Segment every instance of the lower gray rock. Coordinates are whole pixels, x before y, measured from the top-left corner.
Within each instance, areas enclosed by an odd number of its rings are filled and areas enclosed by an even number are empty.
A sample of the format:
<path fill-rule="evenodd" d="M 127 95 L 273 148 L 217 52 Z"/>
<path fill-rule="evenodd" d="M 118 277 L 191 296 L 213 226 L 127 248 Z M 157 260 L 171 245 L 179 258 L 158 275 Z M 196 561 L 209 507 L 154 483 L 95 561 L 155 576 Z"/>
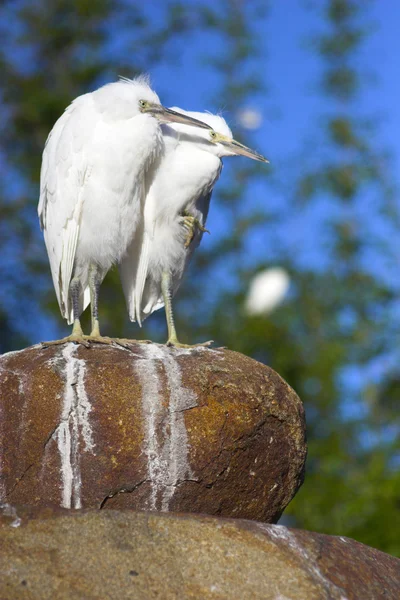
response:
<path fill-rule="evenodd" d="M 364 600 L 373 599 L 398 600 L 400 596 L 400 560 L 349 539 L 293 530 L 284 527 L 239 520 L 228 520 L 202 516 L 122 511 L 71 511 L 59 509 L 5 506 L 0 521 L 0 600 L 128 599 L 143 600 L 157 598 L 161 599 L 298 600 Z"/>

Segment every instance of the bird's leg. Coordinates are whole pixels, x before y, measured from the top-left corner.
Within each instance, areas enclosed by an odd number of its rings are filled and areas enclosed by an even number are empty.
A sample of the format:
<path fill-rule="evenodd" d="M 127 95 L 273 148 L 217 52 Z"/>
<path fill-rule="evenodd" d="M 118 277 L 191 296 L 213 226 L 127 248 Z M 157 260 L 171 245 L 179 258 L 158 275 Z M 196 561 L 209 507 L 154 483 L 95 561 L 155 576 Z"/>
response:
<path fill-rule="evenodd" d="M 90 337 L 97 338 L 101 337 L 100 331 L 98 314 L 99 294 L 102 279 L 97 265 L 91 264 L 89 268 L 89 283 L 91 306 L 91 320 L 92 328 L 91 332 Z"/>
<path fill-rule="evenodd" d="M 79 277 L 74 277 L 71 281 L 69 288 L 69 292 L 72 302 L 74 322 L 71 335 L 61 339 L 49 342 L 43 342 L 41 346 L 47 347 L 47 346 L 64 344 L 65 343 L 72 342 L 84 345 L 88 347 L 89 345 L 83 333 L 80 322 L 79 315 L 80 304 L 81 284 Z"/>
<path fill-rule="evenodd" d="M 192 241 L 195 235 L 196 228 L 197 228 L 204 233 L 205 232 L 210 233 L 202 224 L 199 220 L 189 213 L 188 211 L 184 210 L 181 215 L 182 222 L 185 228 L 188 230 L 184 245 L 185 248 L 188 248 Z"/>
<path fill-rule="evenodd" d="M 92 330 L 90 336 L 85 336 L 85 339 L 89 342 L 104 344 L 109 345 L 115 344 L 123 347 L 129 349 L 133 343 L 152 343 L 147 340 L 132 340 L 106 337 L 101 335 L 100 331 L 98 310 L 99 302 L 99 293 L 102 281 L 102 274 L 97 265 L 91 263 L 89 270 L 89 284 L 91 303 L 91 316 Z"/>
<path fill-rule="evenodd" d="M 163 272 L 161 284 L 166 316 L 168 331 L 168 339 L 166 345 L 181 348 L 192 348 L 198 346 L 207 346 L 212 344 L 212 341 L 201 343 L 203 344 L 189 345 L 180 343 L 177 337 L 172 306 L 172 287 L 171 276 L 169 272 Z"/>
<path fill-rule="evenodd" d="M 91 321 L 92 329 L 90 335 L 84 338 L 89 342 L 100 343 L 110 345 L 115 341 L 109 337 L 102 336 L 100 332 L 99 317 L 98 312 L 100 287 L 103 279 L 101 271 L 97 264 L 91 263 L 89 267 L 89 275 L 88 280 L 90 293 L 91 315 Z"/>
<path fill-rule="evenodd" d="M 73 313 L 74 321 L 72 333 L 70 337 L 76 337 L 77 341 L 83 339 L 83 333 L 80 322 L 79 315 L 79 305 L 81 290 L 81 283 L 78 277 L 73 277 L 70 284 L 69 291 L 71 297 L 73 309 Z"/>
<path fill-rule="evenodd" d="M 172 305 L 172 294 L 171 277 L 169 272 L 163 272 L 162 275 L 161 288 L 162 286 L 162 293 L 164 301 L 167 325 L 168 329 L 168 335 L 167 346 L 174 345 L 179 345 L 176 332 L 174 319 Z"/>

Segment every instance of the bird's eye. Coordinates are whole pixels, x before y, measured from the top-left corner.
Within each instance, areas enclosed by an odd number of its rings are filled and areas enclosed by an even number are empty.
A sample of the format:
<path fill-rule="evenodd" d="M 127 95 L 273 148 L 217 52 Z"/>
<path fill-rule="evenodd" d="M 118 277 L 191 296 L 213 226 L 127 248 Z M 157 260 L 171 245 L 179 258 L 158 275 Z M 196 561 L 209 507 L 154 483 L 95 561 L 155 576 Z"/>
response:
<path fill-rule="evenodd" d="M 215 140 L 217 136 L 217 133 L 214 131 L 210 131 L 210 136 L 212 140 Z"/>
<path fill-rule="evenodd" d="M 147 105 L 147 101 L 143 100 L 141 100 L 139 101 L 139 105 L 141 108 L 145 108 Z"/>

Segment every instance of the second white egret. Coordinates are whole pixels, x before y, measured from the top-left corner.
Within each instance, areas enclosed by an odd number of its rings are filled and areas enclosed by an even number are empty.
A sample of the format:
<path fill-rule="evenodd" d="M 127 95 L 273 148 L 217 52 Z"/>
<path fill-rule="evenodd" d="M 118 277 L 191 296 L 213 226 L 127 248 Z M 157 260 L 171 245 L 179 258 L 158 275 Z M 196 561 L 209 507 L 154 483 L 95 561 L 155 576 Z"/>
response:
<path fill-rule="evenodd" d="M 139 323 L 154 311 L 165 306 L 168 329 L 168 345 L 185 346 L 179 342 L 175 327 L 172 306 L 172 298 L 178 289 L 191 256 L 201 240 L 203 234 L 213 188 L 221 172 L 223 157 L 240 155 L 264 162 L 268 162 L 263 156 L 234 140 L 230 129 L 223 117 L 207 113 L 187 112 L 174 107 L 174 111 L 208 124 L 213 130 L 195 129 L 177 123 L 162 126 L 165 145 L 165 151 L 160 160 L 149 187 L 144 206 L 144 231 L 142 241 L 137 238 L 130 246 L 120 265 L 121 277 L 128 308 L 130 319 Z"/>

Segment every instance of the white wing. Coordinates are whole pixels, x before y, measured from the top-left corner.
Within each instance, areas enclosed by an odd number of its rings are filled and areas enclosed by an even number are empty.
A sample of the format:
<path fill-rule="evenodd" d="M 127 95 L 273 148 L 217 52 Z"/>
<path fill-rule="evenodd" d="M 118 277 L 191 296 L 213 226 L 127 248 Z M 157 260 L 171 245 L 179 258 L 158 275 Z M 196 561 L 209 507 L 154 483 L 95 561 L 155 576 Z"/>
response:
<path fill-rule="evenodd" d="M 143 237 L 143 224 L 140 224 L 137 229 L 136 234 L 119 264 L 119 272 L 130 320 L 135 322 L 136 318 L 135 291 L 135 285 Z"/>
<path fill-rule="evenodd" d="M 153 182 L 160 164 L 164 159 L 165 145 L 163 141 L 162 149 L 158 158 L 147 170 L 140 192 L 141 220 L 139 222 L 134 236 L 119 264 L 120 277 L 130 320 L 135 321 L 141 326 L 141 299 L 147 276 L 148 270 L 149 249 L 153 232 L 154 217 L 156 209 L 156 199 L 152 193 L 151 188 Z M 176 141 L 174 141 L 172 146 L 176 146 Z"/>
<path fill-rule="evenodd" d="M 84 199 L 83 194 L 86 180 L 90 170 L 83 149 L 83 145 L 91 135 L 95 126 L 95 116 L 90 108 L 91 102 L 89 95 L 79 97 L 74 101 L 56 123 L 49 135 L 44 149 L 41 172 L 41 184 L 38 211 L 41 226 L 43 230 L 54 286 L 62 315 L 72 323 L 72 309 L 69 298 L 69 289 L 79 235 L 81 217 Z M 89 291 L 85 290 L 82 310 L 89 302 Z"/>
<path fill-rule="evenodd" d="M 147 276 L 149 251 L 151 240 L 151 233 L 150 229 L 152 220 L 153 208 L 152 202 L 149 202 L 149 193 L 145 191 L 149 187 L 145 185 L 142 190 L 141 200 L 142 212 L 143 217 L 137 228 L 135 235 L 119 265 L 120 276 L 128 310 L 130 321 L 137 321 L 141 327 L 141 312 L 140 308 L 142 295 Z M 147 177 L 147 182 L 151 181 L 153 174 L 153 168 Z"/>
<path fill-rule="evenodd" d="M 154 235 L 154 231 L 156 211 L 156 200 L 151 194 L 147 194 L 144 210 L 144 228 L 142 244 L 140 251 L 140 256 L 138 264 L 134 292 L 134 304 L 136 312 L 136 320 L 141 327 L 142 315 L 142 299 L 148 274 L 151 245 Z"/>

